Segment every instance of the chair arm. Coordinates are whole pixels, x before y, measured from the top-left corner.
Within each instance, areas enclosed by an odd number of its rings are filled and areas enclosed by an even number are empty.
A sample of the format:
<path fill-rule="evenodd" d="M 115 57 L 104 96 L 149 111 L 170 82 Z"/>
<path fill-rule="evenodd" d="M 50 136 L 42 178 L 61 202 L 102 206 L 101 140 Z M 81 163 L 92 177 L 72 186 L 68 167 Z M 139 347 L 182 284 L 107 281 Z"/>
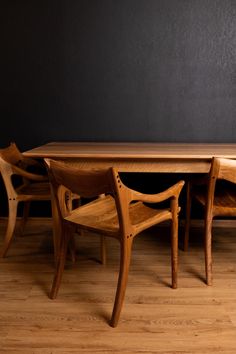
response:
<path fill-rule="evenodd" d="M 174 198 L 178 199 L 180 193 L 185 183 L 183 180 L 182 180 L 177 183 L 164 191 L 156 194 L 146 194 L 138 192 L 134 190 L 131 190 L 131 194 L 132 198 L 131 200 L 136 200 L 148 203 L 158 203 L 166 200 L 170 198 Z"/>
<path fill-rule="evenodd" d="M 19 175 L 27 179 L 34 181 L 42 182 L 44 181 L 48 181 L 48 176 L 36 174 L 26 171 L 16 166 L 12 166 L 12 170 L 13 174 Z"/>

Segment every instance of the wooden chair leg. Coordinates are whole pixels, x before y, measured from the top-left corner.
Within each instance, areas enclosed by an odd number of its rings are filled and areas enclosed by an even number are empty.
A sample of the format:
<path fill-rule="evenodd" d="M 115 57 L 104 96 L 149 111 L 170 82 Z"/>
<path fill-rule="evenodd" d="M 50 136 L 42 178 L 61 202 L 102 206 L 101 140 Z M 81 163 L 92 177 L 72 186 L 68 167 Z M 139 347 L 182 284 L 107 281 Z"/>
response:
<path fill-rule="evenodd" d="M 131 255 L 132 243 L 133 239 L 129 239 L 127 240 L 121 244 L 121 246 L 120 253 L 121 251 L 120 260 L 120 268 L 118 281 L 115 300 L 111 319 L 110 324 L 112 327 L 116 327 L 118 323 L 123 303 L 125 294 L 128 277 Z"/>
<path fill-rule="evenodd" d="M 177 211 L 173 216 L 172 222 L 171 241 L 171 255 L 172 275 L 172 288 L 175 289 L 177 288 L 177 284 L 178 264 L 178 216 Z"/>
<path fill-rule="evenodd" d="M 100 252 L 101 262 L 104 266 L 106 263 L 106 237 L 104 236 L 100 236 Z"/>
<path fill-rule="evenodd" d="M 14 200 L 9 200 L 8 203 L 9 210 L 8 223 L 6 233 L 5 235 L 3 248 L 1 253 L 1 257 L 5 257 L 9 248 L 10 244 L 12 240 L 15 228 L 16 223 L 17 211 L 18 205 L 18 201 Z"/>
<path fill-rule="evenodd" d="M 51 199 L 51 204 L 52 214 L 53 234 L 53 238 L 54 254 L 54 258 L 55 264 L 57 267 L 57 263 L 59 256 L 61 241 L 62 230 L 61 221 L 58 210 L 55 197 L 52 188 Z"/>
<path fill-rule="evenodd" d="M 56 268 L 52 286 L 50 294 L 50 299 L 55 299 L 57 296 L 59 288 L 61 283 L 62 275 L 64 270 L 67 253 L 68 247 L 68 229 L 67 227 L 63 227 L 63 231 L 61 236 L 61 240 L 60 248 L 57 260 Z"/>
<path fill-rule="evenodd" d="M 184 251 L 186 251 L 188 250 L 189 242 L 189 232 L 190 228 L 191 212 L 191 205 L 192 201 L 191 190 L 191 184 L 189 181 L 187 184 L 186 201 L 186 209 L 185 226 L 184 243 Z"/>
<path fill-rule="evenodd" d="M 212 284 L 212 219 L 213 219 L 212 215 L 206 215 L 205 220 L 204 243 L 205 241 L 205 263 L 206 281 L 207 285 L 211 286 Z"/>
<path fill-rule="evenodd" d="M 30 201 L 28 201 L 24 202 L 23 216 L 21 220 L 21 223 L 19 227 L 19 235 L 22 236 L 24 232 L 27 220 L 28 220 L 29 213 L 30 207 L 30 203 L 31 205 Z"/>
<path fill-rule="evenodd" d="M 76 261 L 76 244 L 75 239 L 73 231 L 70 236 L 69 244 L 69 248 L 70 256 L 72 263 L 75 263 Z"/>

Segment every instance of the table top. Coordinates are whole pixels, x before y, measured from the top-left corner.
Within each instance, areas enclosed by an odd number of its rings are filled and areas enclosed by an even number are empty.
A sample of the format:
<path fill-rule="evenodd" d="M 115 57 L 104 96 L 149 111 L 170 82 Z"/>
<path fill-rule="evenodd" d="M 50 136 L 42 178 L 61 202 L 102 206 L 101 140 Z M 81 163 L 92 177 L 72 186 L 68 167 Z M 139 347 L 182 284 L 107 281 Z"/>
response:
<path fill-rule="evenodd" d="M 134 143 L 121 142 L 117 143 L 79 142 L 51 142 L 24 152 L 24 156 L 39 158 L 49 157 L 50 158 L 71 158 L 116 159 L 193 159 L 191 160 L 198 159 L 208 160 L 215 156 L 236 159 L 236 143 L 221 143 L 217 144 L 213 143 L 147 143 L 140 142 Z"/>

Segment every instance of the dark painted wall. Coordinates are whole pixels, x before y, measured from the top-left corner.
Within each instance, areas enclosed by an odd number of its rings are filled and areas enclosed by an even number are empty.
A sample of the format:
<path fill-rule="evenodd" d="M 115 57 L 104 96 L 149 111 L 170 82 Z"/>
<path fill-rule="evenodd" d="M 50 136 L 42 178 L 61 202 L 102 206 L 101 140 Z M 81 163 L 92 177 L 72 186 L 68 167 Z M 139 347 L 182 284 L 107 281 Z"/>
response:
<path fill-rule="evenodd" d="M 230 0 L 35 0 L 1 1 L 1 38 L 0 115 L 1 119 L 0 134 L 0 147 L 4 147 L 11 141 L 15 140 L 22 150 L 54 140 L 113 141 L 155 141 L 236 142 L 236 0 Z"/>
<path fill-rule="evenodd" d="M 1 3 L 2 24 L 3 24 L 1 47 L 1 77 L 0 81 L 1 97 L 0 111 L 1 117 L 0 145 L 3 146 L 14 139 L 23 150 L 53 140 L 139 141 L 155 141 L 236 142 L 236 1 L 232 0 L 68 0 L 15 1 L 9 0 Z"/>

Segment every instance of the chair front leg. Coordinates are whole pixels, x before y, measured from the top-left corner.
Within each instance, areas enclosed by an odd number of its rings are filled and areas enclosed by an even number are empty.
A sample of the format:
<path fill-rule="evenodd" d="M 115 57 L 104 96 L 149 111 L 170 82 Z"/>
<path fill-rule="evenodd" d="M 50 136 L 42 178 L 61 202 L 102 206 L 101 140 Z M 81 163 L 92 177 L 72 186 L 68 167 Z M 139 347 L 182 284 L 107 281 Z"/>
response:
<path fill-rule="evenodd" d="M 13 237 L 16 223 L 17 211 L 18 206 L 18 202 L 17 200 L 9 199 L 8 202 L 9 213 L 8 220 L 7 229 L 5 235 L 3 247 L 1 254 L 1 257 L 5 257 L 9 248 L 11 242 Z"/>
<path fill-rule="evenodd" d="M 114 305 L 111 319 L 110 324 L 112 327 L 116 327 L 118 323 L 123 303 L 125 295 L 126 288 L 130 263 L 131 255 L 132 244 L 133 238 L 129 238 L 124 241 L 121 242 L 120 255 L 120 266 L 119 275 L 116 293 Z"/>

